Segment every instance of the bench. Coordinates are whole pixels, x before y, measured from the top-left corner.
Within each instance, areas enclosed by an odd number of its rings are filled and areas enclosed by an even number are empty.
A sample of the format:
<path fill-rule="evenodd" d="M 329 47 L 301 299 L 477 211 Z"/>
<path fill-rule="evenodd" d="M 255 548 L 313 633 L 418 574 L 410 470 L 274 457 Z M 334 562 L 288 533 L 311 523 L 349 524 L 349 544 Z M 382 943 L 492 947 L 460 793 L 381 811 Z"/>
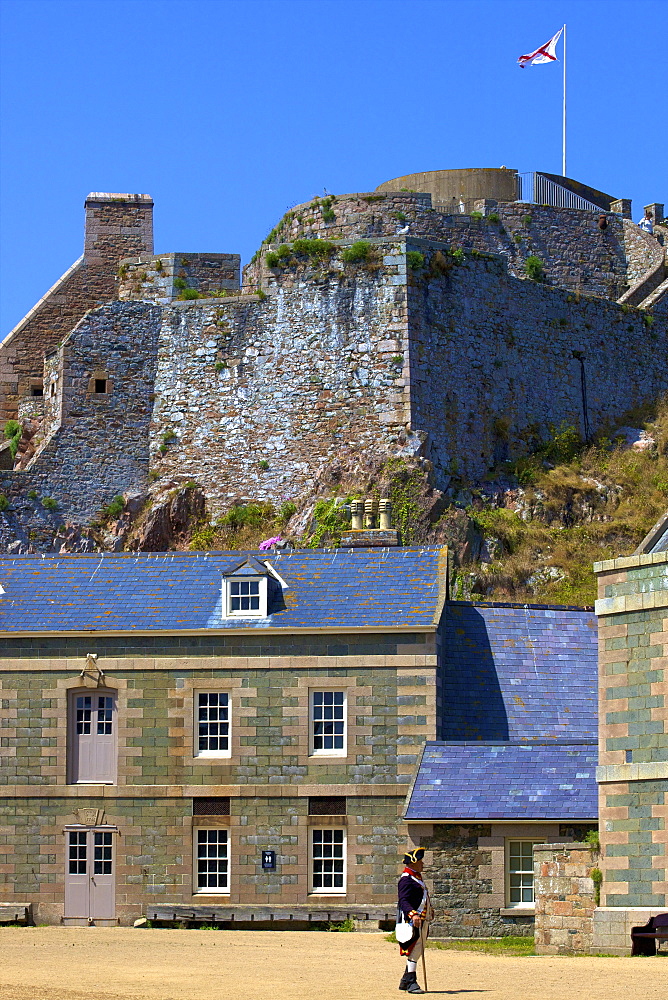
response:
<path fill-rule="evenodd" d="M 646 925 L 631 928 L 632 956 L 641 955 L 652 956 L 657 954 L 657 945 L 664 941 L 668 942 L 668 913 L 663 913 L 649 919 Z"/>
<path fill-rule="evenodd" d="M 0 923 L 15 923 L 28 924 L 32 923 L 31 904 L 0 903 Z"/>

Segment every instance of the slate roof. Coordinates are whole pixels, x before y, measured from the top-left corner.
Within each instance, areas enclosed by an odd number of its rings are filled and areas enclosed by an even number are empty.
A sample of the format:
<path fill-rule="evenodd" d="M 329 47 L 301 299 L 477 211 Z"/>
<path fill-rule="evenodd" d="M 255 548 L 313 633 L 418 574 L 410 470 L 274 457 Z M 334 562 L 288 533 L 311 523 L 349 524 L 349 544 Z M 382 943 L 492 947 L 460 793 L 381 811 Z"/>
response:
<path fill-rule="evenodd" d="M 416 779 L 409 795 L 405 818 L 415 820 L 456 820 L 479 821 L 496 819 L 521 820 L 589 820 L 598 816 L 596 779 L 597 747 L 595 740 L 585 744 L 553 742 L 545 743 L 454 743 L 430 742 L 426 744 Z"/>
<path fill-rule="evenodd" d="M 197 553 L 191 552 L 0 556 L 0 633 L 89 631 L 124 632 L 131 630 L 280 629 L 433 627 L 440 619 L 444 594 L 446 550 L 435 547 L 418 548 L 334 550 L 300 550 L 278 553 Z M 284 606 L 264 619 L 222 619 L 221 576 L 247 556 L 268 560 L 289 587 L 283 593 Z"/>
<path fill-rule="evenodd" d="M 462 741 L 560 738 L 575 740 L 597 738 L 597 622 L 593 612 L 566 608 L 478 605 L 450 601 L 447 606 L 441 739 Z"/>

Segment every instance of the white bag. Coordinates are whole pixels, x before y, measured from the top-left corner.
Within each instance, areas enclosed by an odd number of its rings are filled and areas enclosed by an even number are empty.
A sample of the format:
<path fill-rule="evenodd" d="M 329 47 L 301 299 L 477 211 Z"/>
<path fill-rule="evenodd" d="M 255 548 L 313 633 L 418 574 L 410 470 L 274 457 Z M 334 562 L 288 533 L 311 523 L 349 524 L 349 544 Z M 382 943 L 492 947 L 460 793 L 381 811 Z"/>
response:
<path fill-rule="evenodd" d="M 411 940 L 414 929 L 413 924 L 404 917 L 403 911 L 398 908 L 395 930 L 395 935 L 396 939 L 400 944 L 404 944 Z"/>

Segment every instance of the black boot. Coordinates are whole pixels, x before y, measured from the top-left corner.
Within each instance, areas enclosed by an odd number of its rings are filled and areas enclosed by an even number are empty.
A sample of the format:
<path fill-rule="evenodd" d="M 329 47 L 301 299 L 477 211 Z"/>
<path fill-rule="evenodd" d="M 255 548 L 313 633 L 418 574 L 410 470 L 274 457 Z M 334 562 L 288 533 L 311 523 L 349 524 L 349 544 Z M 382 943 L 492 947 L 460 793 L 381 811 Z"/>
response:
<path fill-rule="evenodd" d="M 417 981 L 417 977 L 415 972 L 410 972 L 406 971 L 403 976 L 398 989 L 414 994 L 422 994 L 425 992 L 420 987 Z"/>

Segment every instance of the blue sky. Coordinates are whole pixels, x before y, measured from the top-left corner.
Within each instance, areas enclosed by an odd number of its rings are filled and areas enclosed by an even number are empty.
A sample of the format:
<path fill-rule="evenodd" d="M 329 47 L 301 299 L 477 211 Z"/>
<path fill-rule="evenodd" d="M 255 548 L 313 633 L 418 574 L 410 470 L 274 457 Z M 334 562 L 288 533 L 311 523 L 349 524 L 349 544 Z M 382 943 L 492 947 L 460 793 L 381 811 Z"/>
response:
<path fill-rule="evenodd" d="M 155 251 L 239 252 L 246 261 L 286 208 L 322 192 L 365 191 L 394 176 L 429 169 L 504 165 L 522 170 L 561 171 L 561 65 L 518 68 L 516 57 L 546 42 L 565 21 L 568 25 L 569 175 L 634 203 L 634 218 L 648 201 L 668 201 L 668 143 L 662 74 L 668 25 L 668 4 L 661 0 L 468 0 L 19 0 L 2 0 L 0 196 L 0 337 L 4 335 L 82 252 L 83 202 L 88 191 L 149 192 L 155 199 Z"/>

